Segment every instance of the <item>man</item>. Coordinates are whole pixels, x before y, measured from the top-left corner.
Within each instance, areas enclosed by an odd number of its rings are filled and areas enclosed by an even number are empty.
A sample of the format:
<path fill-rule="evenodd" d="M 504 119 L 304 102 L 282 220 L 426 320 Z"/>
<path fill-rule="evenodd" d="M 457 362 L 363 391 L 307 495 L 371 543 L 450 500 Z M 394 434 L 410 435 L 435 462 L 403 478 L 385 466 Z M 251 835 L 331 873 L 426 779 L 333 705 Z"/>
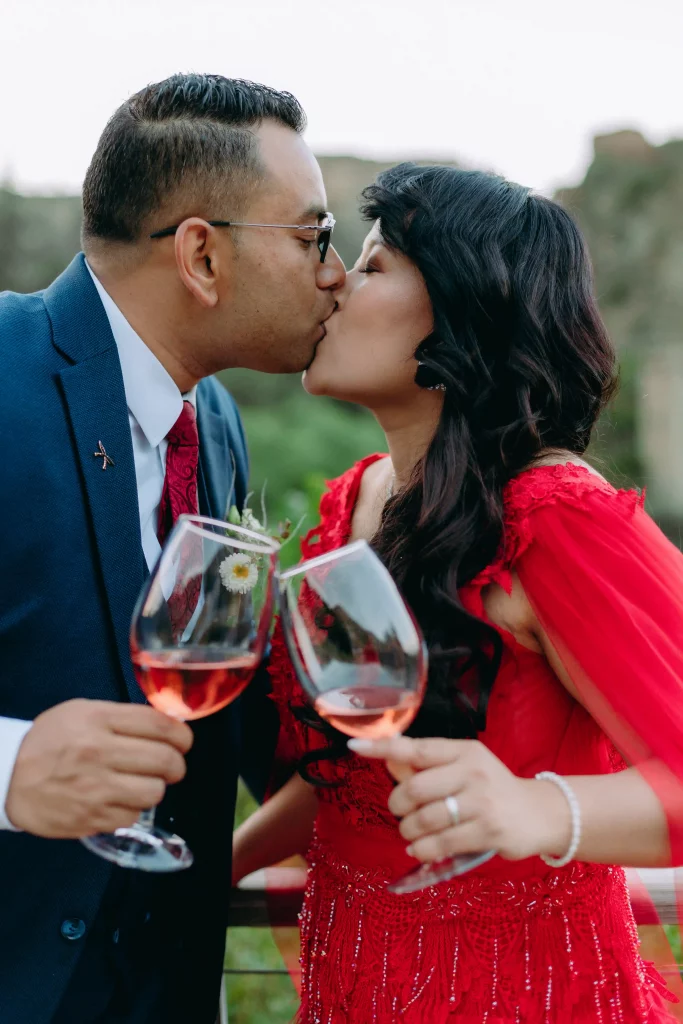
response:
<path fill-rule="evenodd" d="M 233 365 L 271 372 L 298 372 L 310 363 L 345 276 L 341 260 L 330 246 L 325 194 L 318 164 L 301 138 L 305 115 L 292 95 L 212 75 L 177 76 L 143 90 L 118 109 L 102 135 L 84 183 L 83 252 L 43 294 L 0 296 L 0 356 L 4 499 L 0 505 L 0 562 L 5 570 L 0 602 L 0 779 L 2 902 L 0 912 L 0 1020 L 13 1024 L 214 1024 L 218 996 L 229 893 L 231 835 L 240 734 L 268 754 L 269 728 L 264 709 L 248 708 L 225 710 L 188 728 L 145 707 L 129 663 L 128 629 L 137 594 L 160 549 L 157 529 L 172 526 L 173 511 L 162 502 L 164 479 L 173 487 L 179 432 L 192 449 L 201 512 L 222 518 L 229 500 L 244 501 L 248 457 L 234 402 L 209 375 Z M 152 876 L 115 867 L 87 851 L 76 838 L 128 824 L 186 772 L 183 757 L 191 745 L 185 778 L 167 794 L 158 822 L 186 838 L 196 858 L 192 869 L 172 875 Z M 196 511 L 190 488 L 178 513 Z M 228 494 L 235 465 L 235 494 Z"/>

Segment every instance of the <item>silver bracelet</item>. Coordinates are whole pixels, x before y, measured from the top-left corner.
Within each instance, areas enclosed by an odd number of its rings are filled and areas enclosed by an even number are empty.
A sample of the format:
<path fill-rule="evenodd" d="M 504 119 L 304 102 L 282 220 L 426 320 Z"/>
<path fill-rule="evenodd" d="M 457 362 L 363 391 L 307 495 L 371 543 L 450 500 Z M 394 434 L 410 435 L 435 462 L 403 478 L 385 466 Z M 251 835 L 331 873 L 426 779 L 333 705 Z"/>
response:
<path fill-rule="evenodd" d="M 559 787 L 566 799 L 570 809 L 572 821 L 572 830 L 569 846 L 563 857 L 554 857 L 541 854 L 541 858 L 546 865 L 556 868 L 560 868 L 565 866 L 574 859 L 581 840 L 581 812 L 578 800 L 573 790 L 565 778 L 553 772 L 543 771 L 535 775 L 536 780 L 552 782 Z"/>

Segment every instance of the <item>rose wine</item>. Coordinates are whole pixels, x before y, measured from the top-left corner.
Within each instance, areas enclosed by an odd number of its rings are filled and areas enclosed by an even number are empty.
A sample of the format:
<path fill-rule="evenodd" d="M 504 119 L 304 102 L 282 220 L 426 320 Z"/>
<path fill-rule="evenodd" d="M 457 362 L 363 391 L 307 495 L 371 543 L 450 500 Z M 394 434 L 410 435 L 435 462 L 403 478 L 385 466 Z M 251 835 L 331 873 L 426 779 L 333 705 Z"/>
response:
<path fill-rule="evenodd" d="M 361 684 L 326 691 L 315 700 L 315 708 L 319 715 L 340 731 L 350 736 L 374 739 L 392 736 L 405 730 L 413 720 L 420 703 L 420 693 L 413 690 L 386 685 Z M 383 674 L 380 668 L 377 675 Z"/>
<path fill-rule="evenodd" d="M 172 717 L 184 720 L 192 720 L 207 716 L 219 710 L 236 699 L 249 683 L 259 664 L 259 658 L 253 655 L 241 653 L 229 658 L 224 650 L 213 660 L 208 649 L 186 649 L 152 652 L 133 652 L 132 659 L 138 684 L 152 706 Z"/>

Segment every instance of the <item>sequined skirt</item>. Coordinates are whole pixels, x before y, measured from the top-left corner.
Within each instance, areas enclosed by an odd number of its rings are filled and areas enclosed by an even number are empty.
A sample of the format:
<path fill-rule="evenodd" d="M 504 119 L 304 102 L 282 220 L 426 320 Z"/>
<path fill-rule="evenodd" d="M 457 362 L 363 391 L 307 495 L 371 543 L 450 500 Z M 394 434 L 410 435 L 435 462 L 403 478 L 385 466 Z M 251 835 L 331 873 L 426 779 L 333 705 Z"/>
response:
<path fill-rule="evenodd" d="M 413 895 L 393 896 L 385 888 L 406 855 L 381 829 L 355 832 L 347 826 L 337 833 L 334 813 L 327 813 L 309 853 L 310 877 L 301 917 L 302 1004 L 299 1024 L 542 1024 L 663 1024 L 671 1021 L 663 979 L 641 958 L 623 870 L 614 867 L 574 863 L 557 872 L 537 861 L 511 864 L 498 860 L 486 869 Z"/>

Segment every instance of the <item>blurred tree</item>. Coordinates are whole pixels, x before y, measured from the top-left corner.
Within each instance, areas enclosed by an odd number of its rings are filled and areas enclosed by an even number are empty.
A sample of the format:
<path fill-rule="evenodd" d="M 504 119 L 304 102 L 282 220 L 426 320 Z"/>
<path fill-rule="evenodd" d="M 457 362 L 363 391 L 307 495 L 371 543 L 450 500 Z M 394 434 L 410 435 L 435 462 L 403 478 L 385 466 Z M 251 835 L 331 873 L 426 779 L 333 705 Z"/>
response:
<path fill-rule="evenodd" d="M 672 539 L 679 540 L 683 523 L 683 276 L 683 140 L 652 147 L 637 131 L 622 131 L 594 139 L 594 158 L 580 187 L 562 190 L 557 197 L 575 214 L 586 235 L 594 263 L 601 310 L 618 348 L 622 367 L 622 392 L 605 419 L 598 448 L 611 464 L 616 483 L 626 478 L 648 488 L 648 506 Z"/>
<path fill-rule="evenodd" d="M 14 265 L 17 253 L 21 251 L 20 239 L 21 223 L 19 212 L 19 197 L 9 188 L 9 183 L 5 182 L 0 187 L 0 282 L 3 282 L 2 287 L 17 290 L 14 286 Z"/>
<path fill-rule="evenodd" d="M 65 267 L 80 247 L 81 204 L 79 197 L 24 197 L 5 186 L 0 186 L 0 290 L 7 289 L 22 292 L 31 292 L 47 286 Z"/>

